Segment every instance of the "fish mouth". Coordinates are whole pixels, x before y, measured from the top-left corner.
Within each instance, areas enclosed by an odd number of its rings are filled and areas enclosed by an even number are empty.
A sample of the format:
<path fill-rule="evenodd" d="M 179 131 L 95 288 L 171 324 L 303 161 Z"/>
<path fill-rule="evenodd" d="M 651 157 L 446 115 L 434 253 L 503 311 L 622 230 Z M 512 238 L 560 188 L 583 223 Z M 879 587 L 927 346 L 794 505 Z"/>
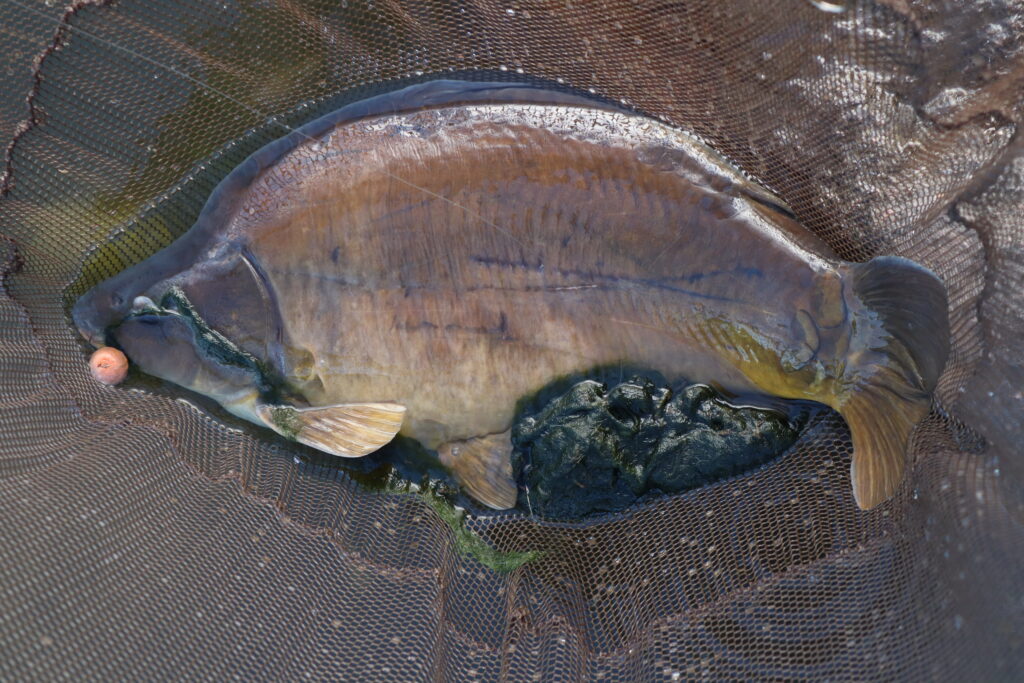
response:
<path fill-rule="evenodd" d="M 90 344 L 95 348 L 100 348 L 106 345 L 105 340 L 99 335 L 80 327 L 78 327 L 79 334 Z"/>
<path fill-rule="evenodd" d="M 91 345 L 96 348 L 100 348 L 105 346 L 105 334 L 96 324 L 91 321 L 86 319 L 86 311 L 80 304 L 75 306 L 72 312 L 72 319 L 79 334 L 83 338 Z"/>
<path fill-rule="evenodd" d="M 169 312 L 156 305 L 152 300 L 145 296 L 138 296 L 133 301 L 131 309 L 118 321 L 108 326 L 104 329 L 89 318 L 88 309 L 85 305 L 75 307 L 72 312 L 72 318 L 78 332 L 89 344 L 96 348 L 107 346 L 109 337 L 108 330 L 112 329 L 129 318 L 148 313 L 158 313 Z"/>

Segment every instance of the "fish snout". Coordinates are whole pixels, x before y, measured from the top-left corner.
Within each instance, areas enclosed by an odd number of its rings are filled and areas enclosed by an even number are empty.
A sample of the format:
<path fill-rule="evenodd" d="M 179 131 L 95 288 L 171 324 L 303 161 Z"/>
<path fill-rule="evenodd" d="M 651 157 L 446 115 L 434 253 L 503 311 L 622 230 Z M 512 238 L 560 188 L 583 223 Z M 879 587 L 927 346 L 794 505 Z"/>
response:
<path fill-rule="evenodd" d="M 99 317 L 91 301 L 91 297 L 87 294 L 76 303 L 72 311 L 72 319 L 80 335 L 94 347 L 99 348 L 105 346 L 105 328 L 99 324 Z"/>
<path fill-rule="evenodd" d="M 77 301 L 72 310 L 72 318 L 81 336 L 94 346 L 98 348 L 106 345 L 108 330 L 121 322 L 126 316 L 146 308 L 157 308 L 147 296 L 129 296 L 118 288 L 107 287 L 101 285 L 86 293 Z"/>
<path fill-rule="evenodd" d="M 86 339 L 87 342 L 97 349 L 101 348 L 105 346 L 105 342 L 102 336 L 97 332 L 79 327 L 78 330 L 81 336 Z"/>

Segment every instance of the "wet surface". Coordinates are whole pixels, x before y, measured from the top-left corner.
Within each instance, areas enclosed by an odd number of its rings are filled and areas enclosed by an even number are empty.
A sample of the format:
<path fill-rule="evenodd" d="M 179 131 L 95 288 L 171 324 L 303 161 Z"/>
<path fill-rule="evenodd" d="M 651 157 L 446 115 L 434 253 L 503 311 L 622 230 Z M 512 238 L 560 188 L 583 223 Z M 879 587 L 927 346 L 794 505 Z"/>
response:
<path fill-rule="evenodd" d="M 1000 0 L 977 5 L 881 0 L 833 16 L 804 1 L 787 9 L 754 2 L 517 4 L 459 3 L 168 2 L 76 3 L 65 30 L 8 2 L 1 39 L 13 66 L 4 117 L 13 126 L 31 111 L 38 124 L 17 147 L 15 201 L 5 202 L 4 232 L 18 240 L 27 264 L 0 299 L 3 381 L 3 541 L 17 552 L 4 577 L 9 618 L 0 629 L 3 678 L 152 678 L 168 672 L 193 678 L 269 675 L 290 679 L 528 679 L 533 675 L 614 680 L 696 678 L 1021 680 L 1022 661 L 1020 462 L 1020 353 L 1020 161 L 979 177 L 976 170 L 999 156 L 1020 119 L 1020 5 Z M 190 411 L 175 388 L 101 388 L 88 375 L 77 335 L 66 324 L 60 292 L 99 241 L 72 296 L 164 246 L 191 226 L 215 183 L 258 147 L 313 115 L 374 92 L 400 79 L 499 69 L 509 76 L 536 75 L 604 95 L 694 131 L 784 197 L 797 216 L 849 260 L 891 252 L 919 258 L 949 283 L 957 348 L 941 389 L 943 409 L 914 438 L 912 480 L 896 501 L 868 514 L 856 509 L 848 492 L 849 440 L 835 415 L 781 458 L 746 475 L 580 526 L 524 520 L 487 535 L 502 547 L 554 549 L 520 573 L 497 575 L 452 551 L 451 534 L 416 497 L 370 494 L 334 470 L 293 463 L 295 445 L 228 417 L 214 404 Z M 948 430 L 963 421 L 987 439 L 988 451 L 949 441 Z M 968 181 L 978 192 L 970 211 L 944 212 Z M 25 105 L 33 78 L 44 87 Z"/>
<path fill-rule="evenodd" d="M 636 377 L 612 387 L 587 379 L 551 401 L 535 415 L 522 417 L 513 429 L 514 467 L 520 480 L 519 508 L 544 517 L 578 519 L 591 515 L 623 509 L 643 498 L 693 489 L 747 471 L 784 452 L 797 438 L 810 408 L 796 406 L 789 416 L 773 410 L 730 405 L 716 390 L 704 385 L 678 385 L 675 392 L 663 382 L 644 377 Z"/>

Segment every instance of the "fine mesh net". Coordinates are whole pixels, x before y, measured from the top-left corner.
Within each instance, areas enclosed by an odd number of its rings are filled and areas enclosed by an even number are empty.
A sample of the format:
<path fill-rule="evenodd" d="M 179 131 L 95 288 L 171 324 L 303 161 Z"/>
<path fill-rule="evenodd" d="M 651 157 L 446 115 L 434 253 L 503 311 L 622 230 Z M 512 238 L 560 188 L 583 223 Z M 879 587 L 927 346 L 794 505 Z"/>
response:
<path fill-rule="evenodd" d="M 1019 679 L 1024 675 L 1024 466 L 1019 455 L 1024 383 L 1024 222 L 1024 6 L 1014 0 L 833 2 L 712 0 L 685 2 L 382 0 L 77 1 L 68 7 L 32 0 L 0 2 L 0 135 L 8 143 L 0 219 L 0 679 L 183 677 L 187 678 L 540 680 L 700 678 Z M 908 479 L 893 500 L 868 513 L 857 509 L 849 489 L 849 433 L 834 413 L 817 420 L 784 456 L 747 475 L 585 523 L 553 523 L 517 514 L 470 514 L 470 527 L 500 550 L 543 550 L 545 555 L 509 573 L 495 572 L 459 551 L 449 526 L 418 496 L 367 492 L 340 471 L 296 459 L 287 447 L 238 430 L 162 389 L 103 388 L 88 378 L 85 347 L 68 321 L 68 304 L 87 287 L 160 249 L 189 227 L 219 179 L 259 146 L 341 104 L 421 80 L 440 78 L 542 82 L 620 103 L 693 132 L 785 200 L 801 220 L 849 260 L 899 253 L 929 266 L 945 280 L 951 300 L 952 352 L 931 414 L 914 435 Z"/>

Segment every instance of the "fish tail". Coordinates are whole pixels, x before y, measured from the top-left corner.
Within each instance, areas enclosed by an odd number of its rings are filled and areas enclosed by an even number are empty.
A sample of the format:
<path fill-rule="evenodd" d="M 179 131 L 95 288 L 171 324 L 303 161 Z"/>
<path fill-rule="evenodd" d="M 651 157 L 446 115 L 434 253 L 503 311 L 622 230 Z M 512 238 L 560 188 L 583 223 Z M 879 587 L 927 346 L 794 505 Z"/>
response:
<path fill-rule="evenodd" d="M 933 272 L 907 259 L 891 256 L 882 256 L 852 267 L 852 289 L 861 309 L 855 318 L 851 348 L 843 378 L 844 388 L 835 405 L 850 427 L 854 450 L 851 472 L 854 495 L 859 508 L 870 509 L 891 497 L 902 480 L 907 446 L 912 430 L 930 411 L 931 397 L 946 361 L 949 349 L 949 327 L 945 286 Z"/>

